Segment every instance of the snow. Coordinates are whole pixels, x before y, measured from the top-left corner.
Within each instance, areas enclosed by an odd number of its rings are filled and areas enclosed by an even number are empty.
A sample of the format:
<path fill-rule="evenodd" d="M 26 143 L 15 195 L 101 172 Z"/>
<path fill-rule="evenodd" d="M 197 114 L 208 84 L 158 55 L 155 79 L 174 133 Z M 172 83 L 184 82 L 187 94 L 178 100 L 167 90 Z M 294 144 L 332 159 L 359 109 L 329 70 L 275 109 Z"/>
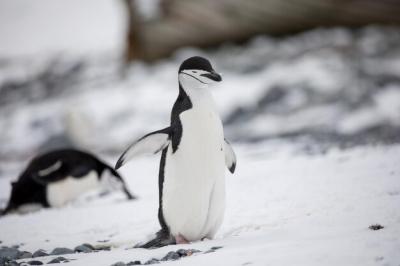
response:
<path fill-rule="evenodd" d="M 97 202 L 87 205 L 74 205 L 58 209 L 49 209 L 23 216 L 10 215 L 0 219 L 0 239 L 4 245 L 24 244 L 21 249 L 33 252 L 41 247 L 50 252 L 55 247 L 74 247 L 83 243 L 111 245 L 112 250 L 91 254 L 76 254 L 63 256 L 74 260 L 68 265 L 110 265 L 118 261 L 146 260 L 153 258 L 162 258 L 168 251 L 183 248 L 193 248 L 205 251 L 214 246 L 224 247 L 211 254 L 198 254 L 167 264 L 194 265 L 283 265 L 293 264 L 300 265 L 375 265 L 379 264 L 396 265 L 400 258 L 398 251 L 400 247 L 400 201 L 399 164 L 400 144 L 389 147 L 361 147 L 343 151 L 334 149 L 324 155 L 314 156 L 299 152 L 294 146 L 276 142 L 266 142 L 255 145 L 235 145 L 238 158 L 237 172 L 233 175 L 227 174 L 227 209 L 224 222 L 215 239 L 181 246 L 170 246 L 155 250 L 129 249 L 136 244 L 149 238 L 159 227 L 157 220 L 157 156 L 140 158 L 122 168 L 121 172 L 129 184 L 131 190 L 140 197 L 137 201 L 112 200 L 108 202 Z M 1 195 L 9 194 L 9 179 L 1 178 Z M 374 232 L 367 228 L 377 222 L 385 228 Z M 105 243 L 100 240 L 111 240 Z"/>

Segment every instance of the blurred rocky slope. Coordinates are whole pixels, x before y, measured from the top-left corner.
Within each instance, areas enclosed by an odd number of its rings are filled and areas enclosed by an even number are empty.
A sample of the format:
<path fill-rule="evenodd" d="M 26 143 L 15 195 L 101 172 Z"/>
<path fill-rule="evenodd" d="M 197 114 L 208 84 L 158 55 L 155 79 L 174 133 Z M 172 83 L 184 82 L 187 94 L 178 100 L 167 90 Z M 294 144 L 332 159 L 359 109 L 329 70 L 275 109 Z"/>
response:
<path fill-rule="evenodd" d="M 188 56 L 201 55 L 208 57 L 223 75 L 223 82 L 213 90 L 225 124 L 227 137 L 234 141 L 248 142 L 269 139 L 288 139 L 324 149 L 334 146 L 345 147 L 364 144 L 388 144 L 400 141 L 400 28 L 368 27 L 356 30 L 351 30 L 340 28 L 315 30 L 289 37 L 277 38 L 262 36 L 242 45 L 227 44 L 211 50 L 181 49 L 169 59 L 152 64 L 137 62 L 126 68 L 122 68 L 119 57 L 114 54 L 76 57 L 59 54 L 38 57 L 0 58 L 0 162 L 30 156 L 40 151 L 65 145 L 73 145 L 93 150 L 108 152 L 119 152 L 131 141 L 149 130 L 160 128 L 168 124 L 170 109 L 177 94 L 177 69 L 181 61 Z"/>

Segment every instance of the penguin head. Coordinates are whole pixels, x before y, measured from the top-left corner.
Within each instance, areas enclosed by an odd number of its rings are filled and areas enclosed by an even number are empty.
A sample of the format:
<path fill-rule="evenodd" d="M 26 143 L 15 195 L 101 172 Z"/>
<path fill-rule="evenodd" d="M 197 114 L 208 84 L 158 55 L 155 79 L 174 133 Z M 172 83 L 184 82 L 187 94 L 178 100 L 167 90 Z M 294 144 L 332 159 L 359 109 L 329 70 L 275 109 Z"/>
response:
<path fill-rule="evenodd" d="M 202 57 L 198 56 L 194 56 L 187 59 L 182 63 L 179 69 L 178 75 L 181 82 L 186 80 L 186 83 L 191 83 L 195 86 L 200 86 L 222 81 L 221 77 L 212 67 L 209 61 Z"/>

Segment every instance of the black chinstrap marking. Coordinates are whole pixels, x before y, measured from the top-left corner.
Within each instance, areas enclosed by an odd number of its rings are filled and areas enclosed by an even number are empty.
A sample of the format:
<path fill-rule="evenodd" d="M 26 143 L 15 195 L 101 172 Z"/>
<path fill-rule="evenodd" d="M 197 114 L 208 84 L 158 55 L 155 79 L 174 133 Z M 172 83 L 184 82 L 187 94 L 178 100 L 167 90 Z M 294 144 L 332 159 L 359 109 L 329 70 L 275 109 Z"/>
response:
<path fill-rule="evenodd" d="M 207 85 L 209 83 L 206 83 L 202 81 L 196 77 L 187 73 L 183 72 L 179 73 L 182 74 L 184 74 L 189 76 L 197 80 L 202 83 Z"/>

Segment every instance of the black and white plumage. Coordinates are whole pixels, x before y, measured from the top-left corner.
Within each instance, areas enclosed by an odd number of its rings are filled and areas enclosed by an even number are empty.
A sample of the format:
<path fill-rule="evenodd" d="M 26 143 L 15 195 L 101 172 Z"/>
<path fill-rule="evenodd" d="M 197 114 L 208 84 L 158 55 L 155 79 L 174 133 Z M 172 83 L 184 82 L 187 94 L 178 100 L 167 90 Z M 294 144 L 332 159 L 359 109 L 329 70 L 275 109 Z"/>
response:
<path fill-rule="evenodd" d="M 12 183 L 12 190 L 8 205 L 2 214 L 4 214 L 14 211 L 23 213 L 44 207 L 60 207 L 71 201 L 76 199 L 83 194 L 93 189 L 100 188 L 107 190 L 121 189 L 130 200 L 135 198 L 128 190 L 121 176 L 112 168 L 91 154 L 81 151 L 73 149 L 62 149 L 45 153 L 32 159 L 25 170 L 21 173 L 17 181 Z"/>
<path fill-rule="evenodd" d="M 174 243 L 184 243 L 213 237 L 221 224 L 223 219 L 225 204 L 225 183 L 224 172 L 226 166 L 233 174 L 236 166 L 236 159 L 233 149 L 224 138 L 222 123 L 217 112 L 216 107 L 208 87 L 210 83 L 218 82 L 222 80 L 220 75 L 215 72 L 208 60 L 201 57 L 191 57 L 183 62 L 178 72 L 179 86 L 179 95 L 172 109 L 170 126 L 166 128 L 148 134 L 132 144 L 123 154 L 116 164 L 117 169 L 127 161 L 138 155 L 145 153 L 156 153 L 162 150 L 159 174 L 159 221 L 162 228 L 157 234 L 156 238 L 141 246 L 147 248 L 157 247 Z"/>

